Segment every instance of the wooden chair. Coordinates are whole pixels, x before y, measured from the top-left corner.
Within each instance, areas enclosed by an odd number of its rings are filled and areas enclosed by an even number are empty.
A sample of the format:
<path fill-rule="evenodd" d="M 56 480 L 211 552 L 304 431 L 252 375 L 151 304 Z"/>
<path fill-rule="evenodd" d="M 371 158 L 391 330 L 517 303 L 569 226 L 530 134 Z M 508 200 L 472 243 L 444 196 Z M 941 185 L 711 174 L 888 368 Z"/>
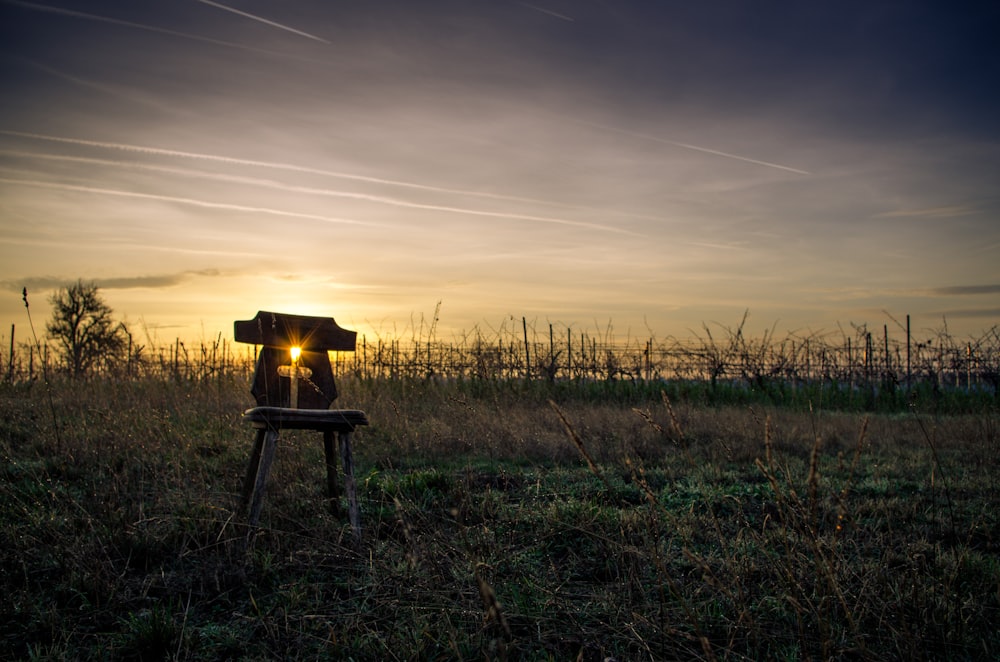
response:
<path fill-rule="evenodd" d="M 334 319 L 259 311 L 254 319 L 234 322 L 235 341 L 263 346 L 257 358 L 251 389 L 257 405 L 243 414 L 257 431 L 243 485 L 240 512 L 248 512 L 248 524 L 254 528 L 258 523 L 262 507 L 265 486 L 281 429 L 306 429 L 323 433 L 327 475 L 327 490 L 335 511 L 340 511 L 336 472 L 337 464 L 334 440 L 338 441 L 342 461 L 350 524 L 355 540 L 360 540 L 360 515 L 356 492 L 350 436 L 358 426 L 369 425 L 364 411 L 332 408 L 337 392 L 328 351 L 355 351 L 356 333 L 339 327 Z"/>

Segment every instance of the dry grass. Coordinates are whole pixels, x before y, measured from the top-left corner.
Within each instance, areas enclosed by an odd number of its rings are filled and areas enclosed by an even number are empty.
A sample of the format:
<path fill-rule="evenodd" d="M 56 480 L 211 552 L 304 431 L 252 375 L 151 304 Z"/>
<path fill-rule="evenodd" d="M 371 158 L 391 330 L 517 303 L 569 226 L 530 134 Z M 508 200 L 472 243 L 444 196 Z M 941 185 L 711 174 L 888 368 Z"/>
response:
<path fill-rule="evenodd" d="M 258 534 L 250 540 L 233 511 L 251 436 L 238 417 L 248 400 L 243 383 L 216 382 L 92 382 L 83 389 L 54 386 L 54 422 L 40 385 L 5 387 L 0 394 L 0 585 L 5 595 L 0 656 L 20 658 L 198 659 L 252 658 L 457 659 L 989 659 L 1000 655 L 998 529 L 998 414 L 994 409 L 963 417 L 875 416 L 743 407 L 715 408 L 661 398 L 618 405 L 537 392 L 500 384 L 485 390 L 422 382 L 343 382 L 341 406 L 365 409 L 374 425 L 355 436 L 364 533 L 362 546 L 353 546 L 348 523 L 334 516 L 324 501 L 322 451 L 317 435 L 288 434 L 280 445 Z"/>

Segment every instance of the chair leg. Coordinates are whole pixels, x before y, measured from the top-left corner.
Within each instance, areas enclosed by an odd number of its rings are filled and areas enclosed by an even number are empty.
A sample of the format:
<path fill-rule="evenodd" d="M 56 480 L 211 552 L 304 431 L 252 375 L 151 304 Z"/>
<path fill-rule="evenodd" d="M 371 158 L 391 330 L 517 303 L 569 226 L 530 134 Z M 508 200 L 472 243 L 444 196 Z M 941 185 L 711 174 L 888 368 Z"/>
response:
<path fill-rule="evenodd" d="M 330 501 L 331 508 L 332 512 L 335 516 L 339 516 L 341 511 L 339 500 L 339 491 L 337 477 L 337 455 L 335 445 L 335 432 L 326 429 L 323 433 L 327 482 L 327 495 Z"/>
<path fill-rule="evenodd" d="M 278 436 L 278 431 L 274 429 L 267 429 L 265 435 L 263 447 L 261 453 L 259 467 L 254 485 L 252 502 L 248 519 L 248 524 L 252 527 L 256 527 L 262 509 L 264 492 L 267 479 L 274 457 Z"/>
<path fill-rule="evenodd" d="M 241 497 L 239 505 L 239 513 L 241 516 L 245 514 L 249 506 L 257 476 L 260 462 L 261 452 L 265 435 L 265 429 L 258 429 L 255 436 L 250 458 L 248 462 L 243 484 Z"/>
<path fill-rule="evenodd" d="M 355 541 L 360 543 L 361 537 L 360 512 L 356 489 L 351 443 L 351 434 L 347 432 L 339 432 L 339 436 L 345 482 L 345 490 L 347 498 L 349 519 Z"/>

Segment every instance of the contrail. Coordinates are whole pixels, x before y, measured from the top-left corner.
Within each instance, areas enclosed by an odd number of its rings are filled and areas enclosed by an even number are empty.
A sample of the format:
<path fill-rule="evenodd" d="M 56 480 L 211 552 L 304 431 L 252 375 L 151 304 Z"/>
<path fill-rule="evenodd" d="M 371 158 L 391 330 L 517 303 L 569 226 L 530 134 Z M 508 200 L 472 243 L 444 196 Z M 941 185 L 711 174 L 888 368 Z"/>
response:
<path fill-rule="evenodd" d="M 156 110 L 167 111 L 177 114 L 190 115 L 189 111 L 184 111 L 155 100 L 145 98 L 141 96 L 125 92 L 115 87 L 77 77 L 24 57 L 16 56 L 17 59 L 44 72 L 82 86 L 94 89 L 113 97 L 156 109 Z"/>
<path fill-rule="evenodd" d="M 696 246 L 714 249 L 729 250 L 746 250 L 744 246 L 733 244 L 726 244 L 692 241 L 686 241 L 685 244 L 688 245 Z"/>
<path fill-rule="evenodd" d="M 693 145 L 689 144 L 660 139 L 650 136 L 643 136 L 640 134 L 633 134 L 639 137 L 643 137 L 679 147 L 742 161 L 783 170 L 803 175 L 807 175 L 812 174 L 807 171 L 766 161 L 754 159 L 734 154 Z"/>
<path fill-rule="evenodd" d="M 138 249 L 172 253 L 181 253 L 197 255 L 223 256 L 249 258 L 273 257 L 272 254 L 256 252 L 209 249 L 201 249 L 131 242 L 127 243 L 121 243 L 115 242 L 114 249 Z M 67 241 L 44 239 L 30 239 L 15 238 L 4 240 L 11 245 L 42 247 L 67 247 L 80 249 L 79 241 Z M 0 282 L 0 289 L 8 289 L 12 281 Z M 17 281 L 17 290 L 21 287 L 21 281 Z"/>
<path fill-rule="evenodd" d="M 196 0 L 196 1 L 257 21 L 307 38 L 327 44 L 331 42 L 314 35 L 287 26 L 234 8 L 209 0 Z"/>
<path fill-rule="evenodd" d="M 104 142 L 6 130 L 0 129 L 0 134 L 67 144 L 71 144 L 145 154 L 177 157 L 303 173 L 375 184 L 387 185 L 424 191 L 544 205 L 554 207 L 574 209 L 582 209 L 577 206 L 531 198 L 449 188 L 319 169 L 290 164 L 244 159 L 239 158 L 126 144 Z M 656 218 L 644 216 L 642 218 Z"/>
<path fill-rule="evenodd" d="M 605 125 L 585 121 L 572 118 L 567 118 L 578 123 L 608 131 L 665 144 L 686 149 L 723 157 L 782 170 L 802 175 L 810 175 L 810 172 L 788 166 L 712 149 L 686 143 L 679 142 Z"/>
<path fill-rule="evenodd" d="M 113 160 L 57 155 L 36 154 L 0 149 L 0 154 L 33 158 L 134 168 L 242 184 L 294 193 L 359 200 L 403 208 L 443 212 L 500 219 L 506 219 L 564 225 L 621 234 L 637 235 L 637 233 L 612 226 L 568 219 L 504 212 L 495 212 L 468 208 L 418 203 L 386 196 L 291 185 L 265 179 L 165 166 L 127 163 Z M 109 193 L 109 189 L 93 189 L 93 192 Z M 69 186 L 58 184 L 46 184 L 39 181 L 38 185 Z M 146 196 L 152 194 L 133 194 L 137 196 Z M 117 194 L 127 195 L 126 191 Z M 204 203 L 208 205 L 219 203 Z"/>
<path fill-rule="evenodd" d="M 177 203 L 206 208 L 230 210 L 320 221 L 327 223 L 372 226 L 378 226 L 379 224 L 355 220 L 295 212 L 263 207 L 256 207 L 226 203 L 218 203 L 189 198 L 142 193 L 95 187 L 47 182 L 36 180 L 15 179 L 0 177 L 0 182 L 5 183 L 104 195 L 154 200 Z"/>
<path fill-rule="evenodd" d="M 918 209 L 901 209 L 875 214 L 874 217 L 879 218 L 905 218 L 909 217 L 928 218 L 948 218 L 972 214 L 978 210 L 963 205 Z"/>
<path fill-rule="evenodd" d="M 632 231 L 607 225 L 567 219 L 503 212 L 495 212 L 466 208 L 418 203 L 385 196 L 285 185 L 264 180 L 254 181 L 248 182 L 258 185 L 272 185 L 285 191 L 309 194 L 354 199 L 412 209 L 436 211 L 493 218 L 528 221 L 571 226 L 613 233 L 641 236 Z"/>
<path fill-rule="evenodd" d="M 462 207 L 418 203 L 387 196 L 292 185 L 265 179 L 173 167 L 131 163 L 104 159 L 30 153 L 7 150 L 0 150 L 0 154 L 33 158 L 127 167 L 230 182 L 278 190 L 293 193 L 352 199 L 412 209 L 436 211 L 495 218 L 530 221 L 566 225 L 622 234 L 636 235 L 636 233 L 616 227 L 561 218 L 503 212 L 495 212 Z"/>
<path fill-rule="evenodd" d="M 575 22 L 575 19 L 565 15 L 540 7 L 523 2 L 519 2 L 518 4 L 530 9 L 570 22 Z"/>
<path fill-rule="evenodd" d="M 51 13 L 127 27 L 216 45 L 285 58 L 314 62 L 314 61 L 288 54 L 207 37 L 167 29 L 120 19 L 67 9 L 18 0 L 0 0 L 0 2 L 21 7 L 26 9 Z"/>

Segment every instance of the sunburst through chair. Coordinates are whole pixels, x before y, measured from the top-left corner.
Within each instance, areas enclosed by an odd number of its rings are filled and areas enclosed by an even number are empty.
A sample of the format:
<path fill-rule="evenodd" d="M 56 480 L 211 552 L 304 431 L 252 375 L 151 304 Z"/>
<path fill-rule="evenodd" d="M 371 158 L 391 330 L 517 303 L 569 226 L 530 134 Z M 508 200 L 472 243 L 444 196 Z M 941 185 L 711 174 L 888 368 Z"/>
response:
<path fill-rule="evenodd" d="M 247 520 L 251 528 L 256 527 L 261 513 L 265 486 L 274 457 L 280 431 L 284 429 L 314 430 L 323 433 L 327 478 L 327 491 L 335 511 L 340 512 L 335 440 L 339 447 L 343 469 L 349 519 L 354 539 L 361 540 L 360 515 L 354 476 L 351 437 L 357 427 L 369 424 L 364 411 L 331 408 L 338 395 L 328 351 L 355 351 L 356 332 L 340 328 L 333 318 L 303 316 L 260 311 L 252 320 L 234 322 L 234 336 L 236 341 L 260 346 L 251 388 L 257 406 L 247 410 L 243 416 L 257 430 L 243 485 L 240 507 L 241 513 L 248 513 Z"/>

